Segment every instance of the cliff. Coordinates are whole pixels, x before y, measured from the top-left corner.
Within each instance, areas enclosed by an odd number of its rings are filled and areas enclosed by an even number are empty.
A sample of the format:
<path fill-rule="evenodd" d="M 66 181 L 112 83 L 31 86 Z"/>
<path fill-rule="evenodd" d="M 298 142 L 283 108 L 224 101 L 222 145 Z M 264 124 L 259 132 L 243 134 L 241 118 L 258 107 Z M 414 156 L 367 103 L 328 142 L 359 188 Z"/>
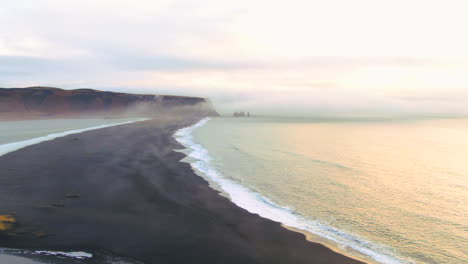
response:
<path fill-rule="evenodd" d="M 26 88 L 0 88 L 0 118 L 17 117 L 37 117 L 78 115 L 83 116 L 98 114 L 112 115 L 150 114 L 155 114 L 159 112 L 173 109 L 196 108 L 197 111 L 201 111 L 206 115 L 218 115 L 207 98 L 196 97 L 160 95 L 136 94 L 120 93 L 87 89 L 66 90 L 58 88 L 48 87 L 28 87 Z"/>

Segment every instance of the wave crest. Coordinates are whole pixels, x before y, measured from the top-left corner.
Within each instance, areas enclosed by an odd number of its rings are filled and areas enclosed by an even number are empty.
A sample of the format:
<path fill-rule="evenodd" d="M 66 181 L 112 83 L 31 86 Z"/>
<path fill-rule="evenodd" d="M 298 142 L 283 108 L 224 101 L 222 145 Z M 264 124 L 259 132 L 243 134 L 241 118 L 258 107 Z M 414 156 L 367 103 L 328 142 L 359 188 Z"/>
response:
<path fill-rule="evenodd" d="M 225 178 L 211 163 L 211 158 L 207 150 L 202 146 L 194 141 L 192 133 L 195 129 L 205 125 L 211 118 L 206 118 L 193 125 L 179 130 L 174 134 L 174 138 L 185 147 L 189 152 L 188 156 L 195 160 L 190 163 L 191 167 L 218 185 L 229 197 L 232 202 L 238 206 L 250 212 L 273 221 L 279 222 L 287 226 L 317 235 L 338 244 L 342 246 L 340 249 L 344 251 L 348 247 L 362 254 L 371 258 L 379 263 L 397 264 L 412 263 L 411 261 L 403 261 L 397 257 L 397 253 L 388 247 L 371 242 L 357 236 L 349 234 L 335 228 L 316 221 L 309 220 L 293 210 L 276 204 L 267 198 L 232 180 Z"/>

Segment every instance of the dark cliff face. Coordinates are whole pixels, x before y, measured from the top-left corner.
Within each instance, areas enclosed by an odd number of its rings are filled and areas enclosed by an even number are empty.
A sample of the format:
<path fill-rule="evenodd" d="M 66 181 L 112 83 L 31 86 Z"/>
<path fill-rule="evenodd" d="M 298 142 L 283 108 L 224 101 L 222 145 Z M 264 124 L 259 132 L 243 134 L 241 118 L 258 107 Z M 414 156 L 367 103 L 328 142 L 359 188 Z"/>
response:
<path fill-rule="evenodd" d="M 170 109 L 193 107 L 207 115 L 217 115 L 208 100 L 204 98 L 179 96 L 153 95 L 132 94 L 101 91 L 89 89 L 64 90 L 59 88 L 45 87 L 29 87 L 27 88 L 0 88 L 0 116 L 26 115 L 33 116 L 79 115 L 85 115 L 93 113 L 99 113 L 112 114 L 127 113 L 131 111 L 136 111 L 141 113 L 152 114 Z"/>

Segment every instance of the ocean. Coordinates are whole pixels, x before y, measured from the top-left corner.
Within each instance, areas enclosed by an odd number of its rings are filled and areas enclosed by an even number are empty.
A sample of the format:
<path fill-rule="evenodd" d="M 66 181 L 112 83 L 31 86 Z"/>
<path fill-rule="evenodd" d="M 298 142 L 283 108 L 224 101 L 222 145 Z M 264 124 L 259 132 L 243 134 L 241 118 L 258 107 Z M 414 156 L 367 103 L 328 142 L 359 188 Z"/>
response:
<path fill-rule="evenodd" d="M 0 156 L 27 146 L 67 135 L 74 134 L 96 129 L 146 120 L 146 118 L 118 118 L 114 119 L 57 119 L 35 120 L 7 121 L 0 121 Z"/>
<path fill-rule="evenodd" d="M 352 118 L 338 119 L 316 118 L 238 118 L 223 117 L 202 120 L 194 126 L 179 130 L 174 137 L 188 149 L 182 151 L 190 155 L 187 160 L 199 175 L 207 179 L 212 187 L 219 190 L 239 206 L 251 212 L 281 223 L 285 226 L 303 232 L 310 239 L 324 244 L 337 251 L 365 260 L 370 263 L 468 263 L 468 119 L 392 118 Z"/>

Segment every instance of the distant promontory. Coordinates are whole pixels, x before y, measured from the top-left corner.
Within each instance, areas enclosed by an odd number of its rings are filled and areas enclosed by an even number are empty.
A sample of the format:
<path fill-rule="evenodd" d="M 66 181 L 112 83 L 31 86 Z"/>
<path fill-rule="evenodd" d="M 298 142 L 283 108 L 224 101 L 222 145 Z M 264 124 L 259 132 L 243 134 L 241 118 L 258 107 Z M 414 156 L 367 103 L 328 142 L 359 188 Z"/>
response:
<path fill-rule="evenodd" d="M 210 101 L 206 98 L 196 97 L 164 95 L 136 94 L 123 93 L 85 89 L 66 90 L 53 87 L 47 87 L 35 86 L 37 87 L 15 88 L 0 88 L 0 118 L 6 119 L 15 118 L 48 117 L 78 115 L 84 116 L 98 113 L 111 116 L 118 115 L 135 113 L 139 114 L 146 113 L 154 114 L 165 110 L 179 108 L 196 107 L 197 111 L 202 111 L 209 115 L 218 115 L 211 105 Z"/>

